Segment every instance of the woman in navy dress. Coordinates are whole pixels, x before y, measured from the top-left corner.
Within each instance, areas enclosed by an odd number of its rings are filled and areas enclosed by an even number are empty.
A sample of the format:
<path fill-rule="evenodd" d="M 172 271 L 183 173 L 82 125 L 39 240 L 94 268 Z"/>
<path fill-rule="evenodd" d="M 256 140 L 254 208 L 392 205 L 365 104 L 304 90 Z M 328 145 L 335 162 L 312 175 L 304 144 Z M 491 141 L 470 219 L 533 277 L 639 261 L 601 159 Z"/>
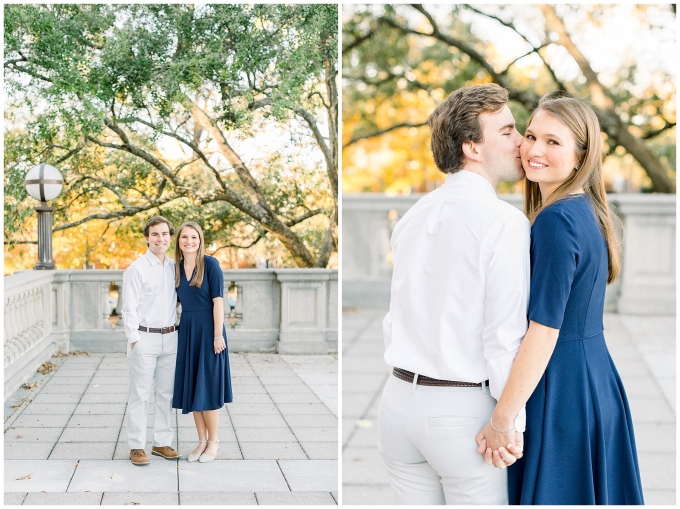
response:
<path fill-rule="evenodd" d="M 225 403 L 233 402 L 226 335 L 224 327 L 223 275 L 217 259 L 205 255 L 203 231 L 197 223 L 189 221 L 182 223 L 178 231 L 175 249 L 176 281 L 178 300 L 182 306 L 176 363 L 173 408 L 181 409 L 184 415 L 192 411 L 200 443 L 188 457 L 188 461 L 208 462 L 214 460 L 219 452 L 218 440 L 219 411 Z"/>
<path fill-rule="evenodd" d="M 589 505 L 596 504 L 632 505 L 643 504 L 643 498 L 631 414 L 622 382 L 608 351 L 603 333 L 603 312 L 606 286 L 617 278 L 620 267 L 619 253 L 603 184 L 600 128 L 596 115 L 588 105 L 574 97 L 543 97 L 530 119 L 520 151 L 526 175 L 525 208 L 531 223 L 531 283 L 529 313 L 530 326 L 515 360 L 506 386 L 491 419 L 479 435 L 480 449 L 488 462 L 500 468 L 511 465 L 508 471 L 509 504 Z M 505 450 L 504 443 L 512 452 L 513 422 L 515 417 L 525 403 L 527 416 L 523 456 L 517 460 Z"/>

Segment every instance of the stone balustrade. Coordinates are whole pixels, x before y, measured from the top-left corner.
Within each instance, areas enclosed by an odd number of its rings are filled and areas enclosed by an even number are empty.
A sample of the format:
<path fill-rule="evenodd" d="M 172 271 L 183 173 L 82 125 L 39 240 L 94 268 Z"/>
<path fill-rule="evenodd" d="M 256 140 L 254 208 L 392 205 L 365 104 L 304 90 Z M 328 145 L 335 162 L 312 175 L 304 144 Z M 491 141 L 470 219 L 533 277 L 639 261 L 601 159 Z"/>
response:
<path fill-rule="evenodd" d="M 623 230 L 622 260 L 623 266 L 619 280 L 607 288 L 606 311 L 630 314 L 675 314 L 676 242 L 676 196 L 656 194 L 610 194 L 608 200 L 621 219 Z M 342 198 L 342 234 L 343 306 L 385 305 L 389 300 L 391 273 L 390 239 L 392 230 L 397 221 L 422 195 L 399 196 L 393 197 L 380 194 L 344 194 Z M 521 195 L 508 195 L 498 194 L 500 198 L 522 210 L 524 201 Z"/>
<path fill-rule="evenodd" d="M 52 273 L 37 272 L 33 273 L 21 273 L 5 279 L 4 298 L 4 364 L 5 398 L 29 377 L 25 376 L 26 369 L 32 374 L 38 366 L 51 357 L 57 347 L 51 337 L 53 321 L 51 310 L 51 288 Z"/>
<path fill-rule="evenodd" d="M 123 270 L 55 270 L 51 271 L 21 271 L 5 278 L 4 315 L 5 323 L 5 396 L 11 395 L 44 362 L 56 351 L 125 352 L 127 343 L 122 318 Z M 225 321 L 229 350 L 241 352 L 275 352 L 291 354 L 324 354 L 338 350 L 338 271 L 330 269 L 248 269 L 244 270 L 224 270 Z"/>

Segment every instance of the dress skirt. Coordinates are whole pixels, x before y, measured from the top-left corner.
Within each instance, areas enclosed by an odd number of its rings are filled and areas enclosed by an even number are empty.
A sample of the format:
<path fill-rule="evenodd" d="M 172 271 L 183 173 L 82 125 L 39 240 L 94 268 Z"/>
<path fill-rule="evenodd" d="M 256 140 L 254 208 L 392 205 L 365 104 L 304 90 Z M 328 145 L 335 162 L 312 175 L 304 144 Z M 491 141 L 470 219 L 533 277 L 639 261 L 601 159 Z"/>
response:
<path fill-rule="evenodd" d="M 558 505 L 634 505 L 643 503 L 638 463 L 630 410 L 623 385 L 605 344 L 604 335 L 600 333 L 592 337 L 558 342 L 544 375 L 526 405 L 527 427 L 525 434 L 524 456 L 508 469 L 509 503 L 527 505 L 553 504 Z"/>

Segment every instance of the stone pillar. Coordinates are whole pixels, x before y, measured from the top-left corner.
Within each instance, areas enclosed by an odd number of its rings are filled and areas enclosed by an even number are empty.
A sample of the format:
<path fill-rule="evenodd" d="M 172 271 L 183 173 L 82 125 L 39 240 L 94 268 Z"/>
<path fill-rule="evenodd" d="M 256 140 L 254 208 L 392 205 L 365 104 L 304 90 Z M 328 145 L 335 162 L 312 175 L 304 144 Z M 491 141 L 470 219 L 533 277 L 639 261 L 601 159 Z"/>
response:
<path fill-rule="evenodd" d="M 676 195 L 641 195 L 628 194 L 626 195 L 611 195 L 609 199 L 616 206 L 624 221 L 623 268 L 621 276 L 620 296 L 618 302 L 618 312 L 623 314 L 670 315 L 675 314 L 676 304 Z"/>
<path fill-rule="evenodd" d="M 52 259 L 52 214 L 55 209 L 43 203 L 42 205 L 34 208 L 38 213 L 38 262 L 33 270 L 55 270 L 56 266 Z"/>
<path fill-rule="evenodd" d="M 229 351 L 248 352 L 276 352 L 279 336 L 280 306 L 279 291 L 279 285 L 274 269 L 250 269 L 244 270 L 228 269 L 223 271 L 224 278 L 225 326 Z M 235 310 L 238 319 L 233 330 L 227 318 L 230 311 L 227 294 L 231 282 L 236 283 L 238 294 Z"/>
<path fill-rule="evenodd" d="M 323 269 L 287 269 L 277 271 L 276 275 L 281 284 L 281 320 L 279 338 L 278 352 L 284 354 L 326 354 L 329 350 L 326 338 L 326 332 L 328 321 L 328 288 L 331 270 Z"/>

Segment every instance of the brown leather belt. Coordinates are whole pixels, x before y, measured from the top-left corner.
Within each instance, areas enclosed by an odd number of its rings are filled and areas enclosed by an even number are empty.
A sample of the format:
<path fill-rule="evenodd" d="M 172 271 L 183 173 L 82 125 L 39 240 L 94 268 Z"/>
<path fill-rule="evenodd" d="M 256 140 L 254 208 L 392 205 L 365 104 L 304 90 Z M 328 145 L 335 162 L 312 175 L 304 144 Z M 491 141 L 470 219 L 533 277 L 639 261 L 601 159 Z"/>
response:
<path fill-rule="evenodd" d="M 482 387 L 482 383 L 478 383 L 454 381 L 433 379 L 419 374 L 417 380 L 417 385 L 430 386 L 459 387 Z M 413 372 L 394 367 L 393 370 L 393 375 L 402 380 L 412 383 L 415 375 Z M 486 380 L 483 385 L 488 386 L 490 381 Z"/>
<path fill-rule="evenodd" d="M 145 332 L 151 333 L 155 333 L 166 334 L 179 330 L 179 325 L 161 328 L 149 328 L 140 325 L 138 330 Z"/>

